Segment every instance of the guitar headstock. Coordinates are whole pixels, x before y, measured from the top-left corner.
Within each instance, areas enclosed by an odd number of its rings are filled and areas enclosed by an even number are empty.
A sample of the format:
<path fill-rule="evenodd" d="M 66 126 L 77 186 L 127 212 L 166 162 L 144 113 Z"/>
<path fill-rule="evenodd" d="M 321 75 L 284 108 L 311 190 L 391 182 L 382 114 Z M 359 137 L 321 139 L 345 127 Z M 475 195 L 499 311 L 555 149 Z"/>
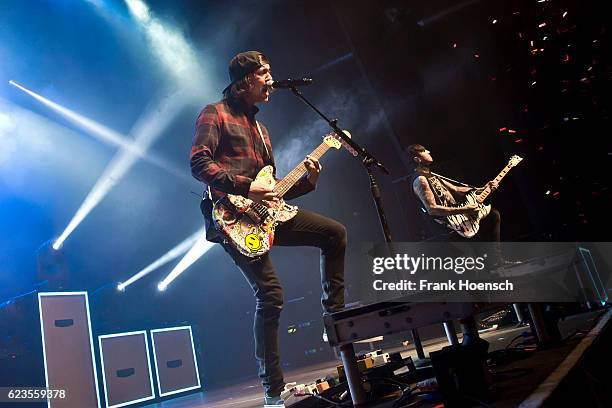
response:
<path fill-rule="evenodd" d="M 523 159 L 523 158 L 517 155 L 513 155 L 509 160 L 508 165 L 510 167 L 514 167 L 518 165 Z"/>
<path fill-rule="evenodd" d="M 354 156 L 358 156 L 358 152 L 354 149 L 343 139 L 334 132 L 330 132 L 324 138 L 324 142 L 329 146 L 338 149 L 342 146 Z M 346 130 L 341 131 L 349 138 L 352 138 L 351 133 Z"/>
<path fill-rule="evenodd" d="M 324 142 L 330 147 L 332 148 L 339 149 L 342 145 L 340 141 L 336 137 L 335 133 L 330 133 L 323 137 Z"/>

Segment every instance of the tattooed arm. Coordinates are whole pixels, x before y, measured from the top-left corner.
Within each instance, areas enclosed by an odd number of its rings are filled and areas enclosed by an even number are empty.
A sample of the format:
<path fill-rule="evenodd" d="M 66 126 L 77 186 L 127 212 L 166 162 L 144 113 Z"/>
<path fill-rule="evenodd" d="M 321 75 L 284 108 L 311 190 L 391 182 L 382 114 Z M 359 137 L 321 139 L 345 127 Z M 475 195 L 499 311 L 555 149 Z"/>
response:
<path fill-rule="evenodd" d="M 429 215 L 436 216 L 446 216 L 465 213 L 470 213 L 478 210 L 478 206 L 475 204 L 471 204 L 461 207 L 450 207 L 437 204 L 433 193 L 426 178 L 424 176 L 420 176 L 413 182 L 413 191 L 418 196 Z"/>

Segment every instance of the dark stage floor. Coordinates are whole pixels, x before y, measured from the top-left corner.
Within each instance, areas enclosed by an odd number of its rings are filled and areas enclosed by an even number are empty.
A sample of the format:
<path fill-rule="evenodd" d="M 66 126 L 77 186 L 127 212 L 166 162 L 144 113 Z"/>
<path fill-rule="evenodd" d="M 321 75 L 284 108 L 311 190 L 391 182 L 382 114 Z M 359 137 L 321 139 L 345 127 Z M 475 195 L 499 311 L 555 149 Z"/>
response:
<path fill-rule="evenodd" d="M 567 364 L 566 357 L 571 354 L 573 350 L 580 348 L 581 336 L 574 336 L 560 345 L 539 351 L 528 359 L 511 363 L 502 368 L 509 370 L 516 369 L 522 370 L 528 368 L 530 373 L 495 385 L 497 396 L 491 406 L 498 407 L 516 407 L 523 401 L 562 364 Z M 257 378 L 233 386 L 209 391 L 205 391 L 146 406 L 150 408 L 210 408 L 214 407 L 243 408 L 262 407 L 262 391 Z M 307 383 L 335 372 L 338 361 L 330 361 L 326 363 L 308 367 L 286 373 L 286 382 Z M 594 312 L 573 316 L 565 319 L 559 326 L 564 337 L 570 336 L 576 329 L 587 330 L 592 328 L 596 319 L 601 316 L 602 312 Z M 499 329 L 480 335 L 490 343 L 489 351 L 504 349 L 512 339 L 526 329 L 512 327 Z M 424 343 L 426 353 L 437 350 L 446 345 L 446 338 L 439 338 Z M 393 400 L 369 405 L 373 407 L 391 407 Z M 415 360 L 416 354 L 414 348 L 401 347 L 393 350 L 408 350 Z M 611 317 L 609 312 L 605 318 Z"/>

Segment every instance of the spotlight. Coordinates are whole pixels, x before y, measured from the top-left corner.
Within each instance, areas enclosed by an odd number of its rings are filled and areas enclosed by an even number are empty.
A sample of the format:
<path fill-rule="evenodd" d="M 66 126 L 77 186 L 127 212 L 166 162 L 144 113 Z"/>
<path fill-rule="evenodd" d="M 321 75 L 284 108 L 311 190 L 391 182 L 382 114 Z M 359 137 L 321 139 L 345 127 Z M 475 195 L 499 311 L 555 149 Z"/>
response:
<path fill-rule="evenodd" d="M 125 290 L 125 285 L 123 283 L 119 283 L 117 286 L 117 290 L 121 292 L 124 292 Z"/>
<path fill-rule="evenodd" d="M 142 22 L 148 22 L 150 19 L 150 15 L 148 7 L 145 3 L 139 0 L 126 0 L 126 3 L 130 11 L 134 16 L 138 20 Z"/>
<path fill-rule="evenodd" d="M 160 282 L 157 286 L 158 290 L 161 291 L 165 291 L 167 289 L 167 285 L 162 282 Z"/>
<path fill-rule="evenodd" d="M 60 289 L 67 280 L 68 266 L 63 252 L 60 248 L 56 249 L 51 243 L 51 241 L 47 241 L 38 247 L 36 251 L 37 265 L 37 270 L 38 278 L 42 281 L 48 281 L 49 288 Z"/>

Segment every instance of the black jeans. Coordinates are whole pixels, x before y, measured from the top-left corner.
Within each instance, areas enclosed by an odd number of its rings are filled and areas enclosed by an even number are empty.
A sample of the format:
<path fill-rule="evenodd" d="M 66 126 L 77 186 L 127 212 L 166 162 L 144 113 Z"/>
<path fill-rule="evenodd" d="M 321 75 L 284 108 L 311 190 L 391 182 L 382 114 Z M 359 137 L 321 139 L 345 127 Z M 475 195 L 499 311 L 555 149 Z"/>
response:
<path fill-rule="evenodd" d="M 501 260 L 500 234 L 501 218 L 499 211 L 493 207 L 489 214 L 481 220 L 478 233 L 473 238 L 465 238 L 455 233 L 447 231 L 436 236 L 430 238 L 431 241 L 463 242 L 473 241 L 482 243 L 481 250 L 492 255 L 491 259 L 493 263 Z M 464 340 L 466 335 L 478 337 L 478 330 L 473 315 L 459 320 L 461 326 L 461 330 L 464 335 Z"/>
<path fill-rule="evenodd" d="M 271 396 L 278 395 L 284 388 L 283 374 L 281 369 L 278 340 L 279 317 L 283 306 L 283 295 L 282 288 L 269 254 L 256 258 L 249 258 L 241 254 L 234 248 L 227 244 L 223 247 L 233 259 L 253 289 L 256 300 L 256 310 L 254 320 L 255 355 L 262 384 L 267 394 Z M 343 225 L 333 220 L 315 213 L 300 209 L 295 217 L 276 228 L 274 246 L 313 246 L 321 249 L 321 280 L 323 292 L 321 301 L 324 312 L 334 312 L 344 307 L 344 259 L 347 240 L 346 230 Z"/>

